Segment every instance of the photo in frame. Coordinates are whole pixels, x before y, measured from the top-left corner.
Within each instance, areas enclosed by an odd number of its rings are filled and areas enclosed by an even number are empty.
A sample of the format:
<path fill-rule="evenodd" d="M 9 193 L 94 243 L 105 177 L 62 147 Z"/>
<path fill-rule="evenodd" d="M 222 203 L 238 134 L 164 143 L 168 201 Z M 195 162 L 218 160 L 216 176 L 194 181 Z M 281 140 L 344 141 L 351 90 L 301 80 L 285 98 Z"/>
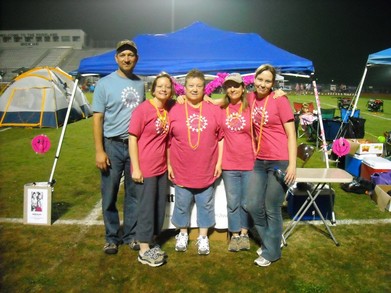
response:
<path fill-rule="evenodd" d="M 24 189 L 24 212 L 23 223 L 26 224 L 47 225 L 51 225 L 51 215 L 52 193 L 52 187 L 49 183 L 45 182 L 38 182 L 32 183 L 25 184 Z"/>

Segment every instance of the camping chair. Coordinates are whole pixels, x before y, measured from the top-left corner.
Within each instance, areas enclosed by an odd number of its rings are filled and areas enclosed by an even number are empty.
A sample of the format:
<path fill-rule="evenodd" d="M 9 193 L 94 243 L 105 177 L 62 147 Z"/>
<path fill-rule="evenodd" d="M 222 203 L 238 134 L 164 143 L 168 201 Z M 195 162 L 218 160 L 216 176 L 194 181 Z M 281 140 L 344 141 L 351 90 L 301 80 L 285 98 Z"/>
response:
<path fill-rule="evenodd" d="M 331 141 L 335 139 L 337 135 L 337 133 L 341 124 L 339 120 L 337 121 L 334 120 L 335 116 L 336 108 L 321 108 L 321 113 L 324 130 L 325 136 L 326 141 Z M 319 147 L 319 143 L 322 139 L 320 133 L 320 127 L 318 122 L 317 120 L 315 124 L 314 122 L 314 128 L 316 127 L 317 138 L 316 145 L 317 149 Z"/>
<path fill-rule="evenodd" d="M 321 111 L 322 119 L 334 119 L 336 110 L 335 108 L 321 108 Z"/>
<path fill-rule="evenodd" d="M 297 102 L 293 102 L 294 112 L 295 114 L 299 114 L 301 112 L 303 105 L 303 103 Z M 314 111 L 314 106 L 313 102 L 308 102 L 309 111 L 312 112 Z"/>
<path fill-rule="evenodd" d="M 295 112 L 295 123 L 297 135 L 298 138 L 302 138 L 305 134 L 309 140 L 313 140 L 313 136 L 315 133 L 315 128 L 313 127 L 313 123 L 316 119 L 317 121 L 317 117 L 314 113 L 314 106 L 312 102 L 308 103 L 303 103 L 293 102 L 293 104 Z M 307 110 L 308 111 L 303 111 L 304 107 L 305 105 Z"/>
<path fill-rule="evenodd" d="M 350 98 L 343 97 L 339 97 L 338 100 L 338 104 L 337 104 L 339 109 L 343 108 L 346 109 L 350 108 L 351 107 L 352 99 L 352 98 L 348 97 Z"/>
<path fill-rule="evenodd" d="M 367 103 L 367 110 L 373 112 L 383 112 L 383 105 L 384 101 L 380 99 L 370 99 Z"/>

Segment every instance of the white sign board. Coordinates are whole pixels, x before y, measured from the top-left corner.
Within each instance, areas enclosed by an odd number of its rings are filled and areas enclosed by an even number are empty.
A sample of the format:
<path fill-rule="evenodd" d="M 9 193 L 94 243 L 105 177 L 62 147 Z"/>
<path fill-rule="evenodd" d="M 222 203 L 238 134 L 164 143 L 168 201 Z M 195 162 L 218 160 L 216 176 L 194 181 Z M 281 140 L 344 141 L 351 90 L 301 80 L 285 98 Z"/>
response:
<path fill-rule="evenodd" d="M 215 189 L 215 216 L 216 224 L 213 228 L 220 229 L 228 229 L 227 208 L 227 204 L 225 190 L 223 181 L 220 177 L 215 183 L 216 188 Z M 169 190 L 168 203 L 166 207 L 166 212 L 164 224 L 162 229 L 175 229 L 176 227 L 171 223 L 171 219 L 175 203 L 175 188 L 171 185 Z M 192 210 L 191 215 L 190 227 L 197 227 L 197 215 L 196 206 L 194 205 Z"/>
<path fill-rule="evenodd" d="M 23 223 L 26 224 L 51 225 L 51 207 L 52 187 L 46 182 L 38 182 L 36 183 L 31 183 L 25 184 L 24 189 L 24 214 Z"/>

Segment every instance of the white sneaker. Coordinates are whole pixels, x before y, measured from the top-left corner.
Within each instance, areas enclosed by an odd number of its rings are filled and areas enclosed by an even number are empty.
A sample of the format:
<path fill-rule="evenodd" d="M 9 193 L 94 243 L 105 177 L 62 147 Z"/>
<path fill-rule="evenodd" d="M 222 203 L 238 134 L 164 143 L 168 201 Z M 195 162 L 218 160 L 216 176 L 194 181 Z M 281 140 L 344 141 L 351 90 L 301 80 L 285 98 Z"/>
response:
<path fill-rule="evenodd" d="M 188 240 L 188 235 L 189 234 L 180 232 L 180 233 L 175 236 L 176 240 L 175 250 L 178 251 L 183 252 L 187 250 Z"/>
<path fill-rule="evenodd" d="M 258 255 L 259 256 L 261 256 L 262 252 L 262 248 L 260 248 L 262 247 L 258 248 L 256 252 Z M 284 242 L 282 241 L 281 241 L 280 246 L 281 250 L 284 246 Z"/>
<path fill-rule="evenodd" d="M 272 263 L 261 256 L 258 257 L 258 258 L 254 260 L 254 263 L 259 266 L 264 267 L 268 266 Z"/>
<path fill-rule="evenodd" d="M 259 247 L 256 252 L 258 256 L 261 256 L 262 252 L 262 247 Z"/>
<path fill-rule="evenodd" d="M 199 236 L 197 239 L 198 250 L 198 254 L 203 255 L 208 255 L 210 253 L 209 242 L 208 237 L 206 236 Z"/>

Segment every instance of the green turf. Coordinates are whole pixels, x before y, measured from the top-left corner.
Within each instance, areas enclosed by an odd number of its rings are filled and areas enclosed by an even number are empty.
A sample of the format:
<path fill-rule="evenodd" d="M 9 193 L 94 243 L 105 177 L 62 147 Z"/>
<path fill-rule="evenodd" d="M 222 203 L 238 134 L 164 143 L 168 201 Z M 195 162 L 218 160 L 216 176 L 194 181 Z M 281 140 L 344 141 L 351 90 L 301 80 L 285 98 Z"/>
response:
<path fill-rule="evenodd" d="M 211 242 L 211 255 L 204 257 L 197 256 L 193 240 L 188 252 L 181 254 L 174 251 L 174 240 L 172 235 L 162 247 L 169 255 L 167 265 L 155 269 L 136 263 L 136 253 L 123 246 L 117 256 L 105 256 L 102 251 L 104 232 L 103 225 L 91 226 L 64 225 L 38 226 L 0 222 L 0 291 L 5 292 L 161 292 L 169 291 L 178 292 L 204 291 L 209 292 L 344 292 L 387 292 L 391 286 L 390 262 L 391 258 L 391 224 L 351 225 L 338 225 L 331 228 L 342 246 L 338 247 L 323 233 L 322 226 L 299 225 L 289 239 L 281 260 L 266 269 L 253 266 L 256 246 L 253 240 L 251 252 L 228 253 L 226 241 L 215 240 Z M 0 218 L 12 218 L 21 219 L 23 215 L 23 188 L 26 183 L 48 181 L 50 176 L 60 136 L 62 129 L 42 129 L 14 128 L 0 132 Z M 85 218 L 100 199 L 99 189 L 100 179 L 96 168 L 92 130 L 92 118 L 68 125 L 54 176 L 56 180 L 53 196 L 53 221 Z M 381 212 L 368 196 L 344 192 L 338 185 L 334 185 L 336 192 L 335 209 L 337 220 L 356 219 L 391 219 L 391 213 Z M 363 95 L 358 105 L 365 120 L 366 138 L 373 141 L 385 131 L 391 130 L 391 100 L 384 96 L 384 113 L 367 112 L 365 105 L 370 96 Z M 31 139 L 39 134 L 45 134 L 51 139 L 52 147 L 47 154 L 37 154 L 32 150 Z M 321 152 L 316 152 L 306 167 L 325 167 Z M 337 98 L 332 96 L 319 96 L 323 106 L 337 105 Z M 289 95 L 291 101 L 314 101 L 314 97 Z M 123 205 L 121 193 L 119 206 Z M 288 218 L 284 211 L 285 222 Z"/>

